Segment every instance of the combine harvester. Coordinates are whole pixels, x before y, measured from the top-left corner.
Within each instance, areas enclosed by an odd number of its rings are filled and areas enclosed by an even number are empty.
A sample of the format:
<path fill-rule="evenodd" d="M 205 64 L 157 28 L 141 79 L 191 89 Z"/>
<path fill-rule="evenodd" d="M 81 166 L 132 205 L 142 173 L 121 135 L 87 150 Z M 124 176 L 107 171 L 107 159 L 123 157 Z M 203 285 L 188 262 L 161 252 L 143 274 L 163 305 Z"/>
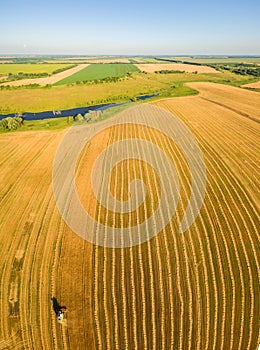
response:
<path fill-rule="evenodd" d="M 57 319 L 57 320 L 59 323 L 63 323 L 64 318 L 64 314 L 67 310 L 67 308 L 66 306 L 62 306 L 60 305 L 55 297 L 52 297 L 51 299 L 53 304 L 52 307 L 54 312 L 55 312 Z"/>
<path fill-rule="evenodd" d="M 67 310 L 67 308 L 63 306 L 56 310 L 55 311 L 57 317 L 57 321 L 62 324 L 64 319 L 64 314 Z"/>

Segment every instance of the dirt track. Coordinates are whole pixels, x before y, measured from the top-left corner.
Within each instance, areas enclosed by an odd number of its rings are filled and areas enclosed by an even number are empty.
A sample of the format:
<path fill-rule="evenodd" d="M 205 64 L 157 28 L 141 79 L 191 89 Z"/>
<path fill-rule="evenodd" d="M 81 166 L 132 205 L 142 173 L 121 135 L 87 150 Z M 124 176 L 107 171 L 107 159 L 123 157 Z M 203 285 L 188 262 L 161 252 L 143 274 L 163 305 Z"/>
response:
<path fill-rule="evenodd" d="M 76 73 L 85 68 L 90 64 L 82 64 L 75 67 L 49 77 L 44 78 L 26 79 L 10 82 L 4 83 L 0 85 L 7 86 L 7 85 L 11 86 L 18 86 L 34 84 L 38 84 L 42 86 L 48 85 L 49 84 L 53 84 Z"/>

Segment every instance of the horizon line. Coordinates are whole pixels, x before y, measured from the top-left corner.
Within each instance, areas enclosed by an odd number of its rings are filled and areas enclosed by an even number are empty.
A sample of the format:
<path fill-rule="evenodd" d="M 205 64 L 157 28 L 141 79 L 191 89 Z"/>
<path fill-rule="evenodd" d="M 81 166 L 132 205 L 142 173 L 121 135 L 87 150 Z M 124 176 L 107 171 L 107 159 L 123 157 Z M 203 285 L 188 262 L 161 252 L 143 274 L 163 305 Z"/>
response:
<path fill-rule="evenodd" d="M 27 53 L 0 53 L 0 57 L 5 57 L 10 56 L 8 57 L 21 56 L 27 57 L 34 56 L 65 56 L 72 57 L 70 56 L 90 57 L 94 57 L 92 56 L 99 57 L 99 56 L 106 57 L 134 57 L 132 56 L 139 57 L 153 57 L 160 56 L 181 57 L 188 57 L 192 56 L 197 57 L 259 57 L 260 59 L 260 54 L 253 54 L 249 53 L 239 54 L 201 54 L 164 54 L 166 53 L 158 54 L 118 54 L 94 54 L 96 53 L 90 54 L 85 54 L 73 53 L 69 54 L 65 53 L 31 53 L 25 54 Z"/>

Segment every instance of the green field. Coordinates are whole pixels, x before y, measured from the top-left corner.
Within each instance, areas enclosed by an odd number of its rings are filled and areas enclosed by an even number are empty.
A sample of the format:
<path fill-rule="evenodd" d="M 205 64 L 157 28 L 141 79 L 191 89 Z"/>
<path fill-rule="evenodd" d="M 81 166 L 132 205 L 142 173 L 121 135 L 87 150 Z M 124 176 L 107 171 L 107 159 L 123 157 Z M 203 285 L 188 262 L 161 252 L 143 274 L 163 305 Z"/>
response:
<path fill-rule="evenodd" d="M 128 72 L 137 72 L 140 70 L 132 64 L 92 64 L 82 70 L 56 83 L 55 85 L 61 85 L 79 82 L 82 81 L 87 81 L 98 80 L 110 77 L 110 78 L 115 77 L 121 77 L 125 76 Z"/>
<path fill-rule="evenodd" d="M 59 69 L 68 68 L 72 66 L 72 64 L 29 64 L 8 64 L 2 63 L 4 64 L 0 64 L 0 74 L 3 75 L 8 75 L 9 73 L 13 74 L 17 74 L 22 72 L 26 74 L 35 74 L 46 73 L 51 74 L 55 71 Z"/>

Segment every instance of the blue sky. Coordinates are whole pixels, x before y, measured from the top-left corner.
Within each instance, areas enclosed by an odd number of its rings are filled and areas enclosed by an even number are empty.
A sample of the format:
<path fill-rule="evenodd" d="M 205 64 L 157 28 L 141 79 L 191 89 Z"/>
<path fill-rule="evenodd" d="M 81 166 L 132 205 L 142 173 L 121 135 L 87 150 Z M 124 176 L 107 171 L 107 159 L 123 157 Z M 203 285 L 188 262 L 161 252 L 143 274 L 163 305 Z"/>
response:
<path fill-rule="evenodd" d="M 1 19 L 0 24 L 0 54 L 87 54 L 91 55 L 100 54 L 137 54 L 146 55 L 171 54 L 175 55 L 186 54 L 260 54 L 260 1 L 253 0 L 245 1 L 239 0 L 199 1 L 185 0 L 187 1 L 163 0 L 139 1 L 135 0 L 127 1 L 112 0 L 108 1 L 58 0 L 6 0 L 0 2 Z"/>

